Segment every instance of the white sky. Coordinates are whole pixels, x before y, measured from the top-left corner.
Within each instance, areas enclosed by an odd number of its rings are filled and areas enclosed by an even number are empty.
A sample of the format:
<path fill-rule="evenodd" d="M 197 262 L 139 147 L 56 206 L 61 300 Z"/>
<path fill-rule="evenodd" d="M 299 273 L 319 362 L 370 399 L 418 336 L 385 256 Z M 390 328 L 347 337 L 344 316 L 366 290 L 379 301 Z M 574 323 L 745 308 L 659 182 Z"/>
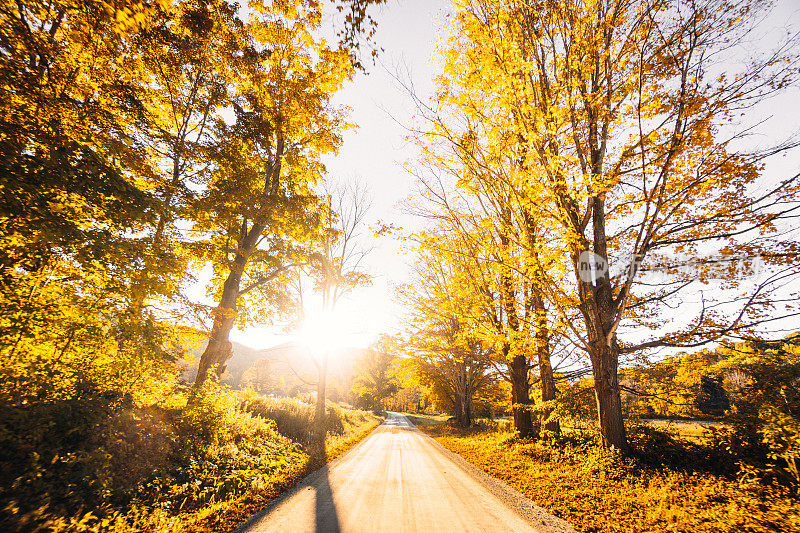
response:
<path fill-rule="evenodd" d="M 365 57 L 368 74 L 359 73 L 336 97 L 335 103 L 351 107 L 350 120 L 357 128 L 346 132 L 343 146 L 337 155 L 326 160 L 329 177 L 341 180 L 358 179 L 367 185 L 374 201 L 367 225 L 374 226 L 378 220 L 408 229 L 416 223 L 401 211 L 399 205 L 411 192 L 413 178 L 403 169 L 403 163 L 415 159 L 415 147 L 405 141 L 406 133 L 401 123 L 407 123 L 413 117 L 414 107 L 407 94 L 397 86 L 392 74 L 400 70 L 411 77 L 418 95 L 425 97 L 432 92 L 432 80 L 439 70 L 434 63 L 435 50 L 450 2 L 446 0 L 389 0 L 389 4 L 379 9 L 375 17 L 378 23 L 375 41 L 383 50 L 375 66 Z M 345 331 L 340 332 L 342 342 L 350 346 L 367 346 L 379 333 L 396 331 L 401 328 L 401 310 L 394 300 L 394 287 L 408 279 L 408 266 L 402 252 L 402 245 L 394 235 L 377 239 L 374 250 L 366 260 L 366 268 L 373 277 L 373 285 L 357 290 L 339 303 L 337 322 Z M 232 331 L 231 339 L 257 349 L 270 347 L 291 339 L 279 325 Z M 784 135 L 790 130 L 796 131 L 800 122 L 800 90 L 796 89 L 775 103 L 773 119 L 780 125 Z M 778 0 L 775 11 L 766 25 L 778 33 L 788 25 L 800 26 L 800 0 Z M 198 284 L 189 290 L 189 295 L 213 305 L 204 295 L 204 286 L 210 275 L 207 268 L 199 277 Z M 798 161 L 783 161 L 776 170 L 778 174 L 798 171 Z"/>

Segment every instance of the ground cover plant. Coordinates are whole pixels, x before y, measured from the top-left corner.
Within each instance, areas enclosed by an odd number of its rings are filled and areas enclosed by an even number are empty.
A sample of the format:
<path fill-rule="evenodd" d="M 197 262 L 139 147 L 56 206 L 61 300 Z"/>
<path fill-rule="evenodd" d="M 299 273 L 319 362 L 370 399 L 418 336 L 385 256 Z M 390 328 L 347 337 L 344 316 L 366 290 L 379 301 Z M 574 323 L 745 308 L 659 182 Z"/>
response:
<path fill-rule="evenodd" d="M 418 426 L 441 444 L 489 474 L 503 480 L 553 514 L 567 520 L 580 532 L 616 531 L 622 532 L 677 531 L 707 532 L 720 531 L 780 532 L 800 531 L 800 500 L 792 489 L 780 483 L 735 471 L 736 461 L 724 453 L 725 446 L 719 441 L 701 444 L 684 441 L 666 431 L 642 425 L 629 427 L 632 449 L 630 456 L 602 449 L 596 445 L 596 432 L 575 429 L 556 439 L 545 440 L 517 439 L 507 425 L 481 424 L 466 430 L 456 428 L 451 425 L 433 423 Z"/>
<path fill-rule="evenodd" d="M 264 399 L 251 392 L 230 391 L 209 383 L 197 392 L 193 401 L 187 403 L 187 390 L 177 388 L 164 401 L 150 405 L 138 405 L 128 398 L 86 390 L 73 400 L 30 408 L 15 408 L 3 413 L 0 435 L 2 490 L 0 494 L 0 524 L 5 531 L 226 531 L 298 480 L 363 437 L 377 425 L 379 419 L 371 413 L 344 408 L 329 402 L 327 412 L 328 435 L 323 454 L 315 453 L 307 439 L 315 405 L 292 399 Z"/>

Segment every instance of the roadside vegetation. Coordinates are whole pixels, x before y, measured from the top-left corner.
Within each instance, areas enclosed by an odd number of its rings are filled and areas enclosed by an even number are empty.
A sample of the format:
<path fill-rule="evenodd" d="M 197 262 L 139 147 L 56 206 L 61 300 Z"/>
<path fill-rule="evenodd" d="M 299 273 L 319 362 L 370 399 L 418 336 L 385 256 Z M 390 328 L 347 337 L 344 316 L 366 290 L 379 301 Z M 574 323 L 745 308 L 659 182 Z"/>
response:
<path fill-rule="evenodd" d="M 422 225 L 408 240 L 415 259 L 412 277 L 397 293 L 408 310 L 407 329 L 393 339 L 395 377 L 406 388 L 416 387 L 425 399 L 409 412 L 448 412 L 448 423 L 420 417 L 421 427 L 472 463 L 511 483 L 547 509 L 586 531 L 794 531 L 800 525 L 800 338 L 797 331 L 800 280 L 795 213 L 800 207 L 800 176 L 796 169 L 773 166 L 773 156 L 798 154 L 796 132 L 778 140 L 768 125 L 772 98 L 786 99 L 797 84 L 800 38 L 796 28 L 778 32 L 770 1 L 550 2 L 456 0 L 438 56 L 443 67 L 431 98 L 406 89 L 417 104 L 413 137 L 422 153 L 416 162 L 417 194 L 406 204 Z M 748 39 L 771 32 L 774 40 L 752 49 Z M 750 141 L 756 130 L 765 141 L 757 150 Z M 386 404 L 408 405 L 394 394 Z"/>
<path fill-rule="evenodd" d="M 356 77 L 375 36 L 374 8 L 387 0 L 141 0 L 17 0 L 0 9 L 0 415 L 0 529 L 31 531 L 223 531 L 373 428 L 382 409 L 449 414 L 424 426 L 450 447 L 585 530 L 796 530 L 800 466 L 800 262 L 796 223 L 800 200 L 797 133 L 782 135 L 772 117 L 800 83 L 800 33 L 769 27 L 771 0 L 594 0 L 590 1 L 454 0 L 434 63 L 443 66 L 430 100 L 408 89 L 417 109 L 409 132 L 418 187 L 406 207 L 424 223 L 401 237 L 415 263 L 398 291 L 407 330 L 381 339 L 336 377 L 336 398 L 349 400 L 356 410 L 328 402 L 338 299 L 371 281 L 363 265 L 373 237 L 402 231 L 390 221 L 366 231 L 369 196 L 362 186 L 337 184 L 325 169 L 352 125 L 337 93 Z M 310 342 L 305 370 L 276 375 L 277 356 L 249 362 L 232 380 L 281 399 L 223 387 L 235 349 L 231 332 L 269 323 L 302 333 Z M 649 418 L 716 421 L 710 429 L 679 435 L 633 422 Z M 207 305 L 187 295 L 208 272 Z"/>
<path fill-rule="evenodd" d="M 321 365 L 315 397 L 274 400 L 220 386 L 234 350 L 228 334 L 234 329 L 267 323 L 296 326 L 309 311 L 292 280 L 304 275 L 338 294 L 369 280 L 368 274 L 350 269 L 336 254 L 355 245 L 341 225 L 353 226 L 352 217 L 320 190 L 327 177 L 321 158 L 338 152 L 347 114 L 330 99 L 361 66 L 359 48 L 375 31 L 369 7 L 384 0 L 338 0 L 327 6 L 342 16 L 324 17 L 322 3 L 310 0 L 236 2 L 149 0 L 139 2 L 24 0 L 0 8 L 0 273 L 0 531 L 225 531 L 303 475 L 360 438 L 378 423 L 375 415 L 326 402 L 325 364 Z M 185 295 L 203 269 L 212 274 L 205 292 L 214 305 L 205 305 Z"/>
<path fill-rule="evenodd" d="M 445 424 L 419 426 L 441 444 L 489 474 L 503 480 L 553 514 L 566 520 L 581 532 L 636 532 L 669 531 L 713 532 L 724 531 L 771 532 L 800 532 L 800 499 L 785 485 L 765 481 L 758 476 L 738 471 L 735 463 L 741 459 L 726 448 L 732 441 L 713 434 L 706 435 L 704 444 L 687 442 L 668 432 L 642 425 L 628 426 L 632 453 L 627 456 L 597 446 L 596 431 L 571 430 L 552 440 L 517 439 L 513 432 L 488 423 L 465 430 Z"/>
<path fill-rule="evenodd" d="M 407 330 L 396 339 L 396 352 L 406 356 L 400 373 L 432 393 L 464 428 L 504 396 L 521 439 L 559 432 L 560 419 L 571 416 L 597 420 L 602 446 L 628 452 L 625 416 L 715 417 L 747 411 L 749 399 L 734 405 L 724 391 L 749 387 L 755 398 L 768 397 L 767 389 L 789 396 L 758 414 L 759 421 L 782 428 L 763 436 L 778 450 L 795 448 L 796 343 L 792 339 L 800 298 L 794 213 L 800 206 L 800 176 L 795 168 L 779 170 L 772 157 L 796 155 L 799 145 L 792 131 L 770 141 L 768 122 L 753 117 L 769 115 L 772 98 L 792 98 L 786 91 L 797 83 L 800 42 L 796 30 L 773 32 L 775 39 L 754 51 L 746 47 L 749 37 L 769 31 L 771 2 L 706 0 L 690 4 L 669 0 L 652 4 L 612 0 L 532 4 L 523 1 L 457 0 L 438 54 L 443 67 L 433 96 L 415 94 L 413 82 L 406 87 L 417 104 L 413 137 L 421 153 L 416 163 L 417 194 L 406 204 L 422 225 L 408 240 L 415 259 L 411 280 L 398 291 L 408 311 Z M 750 370 L 776 365 L 782 383 L 776 388 Z M 756 150 L 749 141 L 758 130 L 766 143 Z"/>
<path fill-rule="evenodd" d="M 195 392 L 195 400 L 188 402 L 190 388 L 176 387 L 154 404 L 84 389 L 78 397 L 65 402 L 29 409 L 4 409 L 0 431 L 0 527 L 5 531 L 227 531 L 301 478 L 361 439 L 379 423 L 378 416 L 328 403 L 326 421 L 327 436 L 321 452 L 311 441 L 315 404 L 297 399 L 266 399 L 251 392 L 230 391 L 210 383 Z"/>
<path fill-rule="evenodd" d="M 522 437 L 517 430 L 509 402 L 494 403 L 475 416 L 470 426 L 463 427 L 450 404 L 431 398 L 431 407 L 424 412 L 408 412 L 411 421 L 442 444 L 489 474 L 507 482 L 544 508 L 574 525 L 580 531 L 742 531 L 765 532 L 800 531 L 800 480 L 798 476 L 800 401 L 800 362 L 795 334 L 779 344 L 745 344 L 668 359 L 653 367 L 661 376 L 653 379 L 651 370 L 625 369 L 622 375 L 659 393 L 655 395 L 628 393 L 624 411 L 630 450 L 603 447 L 591 383 L 586 378 L 558 379 L 558 398 L 545 404 L 532 386 L 535 400 L 531 412 L 535 427 L 544 428 L 549 417 L 558 420 L 558 432 L 540 429 L 534 437 Z M 438 405 L 445 414 L 436 414 Z"/>

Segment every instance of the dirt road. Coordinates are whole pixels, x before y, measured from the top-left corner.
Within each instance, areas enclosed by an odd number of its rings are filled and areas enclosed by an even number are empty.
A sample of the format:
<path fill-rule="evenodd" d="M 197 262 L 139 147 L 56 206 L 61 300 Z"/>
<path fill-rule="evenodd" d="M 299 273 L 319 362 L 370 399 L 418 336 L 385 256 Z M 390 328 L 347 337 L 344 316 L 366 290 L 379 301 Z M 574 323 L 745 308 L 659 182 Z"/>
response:
<path fill-rule="evenodd" d="M 355 448 L 328 466 L 307 477 L 298 487 L 241 526 L 236 532 L 277 532 L 284 533 L 307 532 L 482 532 L 573 531 L 566 523 L 549 515 L 518 493 L 479 472 L 439 446 L 434 440 L 423 434 L 400 413 L 390 413 L 386 421 Z"/>

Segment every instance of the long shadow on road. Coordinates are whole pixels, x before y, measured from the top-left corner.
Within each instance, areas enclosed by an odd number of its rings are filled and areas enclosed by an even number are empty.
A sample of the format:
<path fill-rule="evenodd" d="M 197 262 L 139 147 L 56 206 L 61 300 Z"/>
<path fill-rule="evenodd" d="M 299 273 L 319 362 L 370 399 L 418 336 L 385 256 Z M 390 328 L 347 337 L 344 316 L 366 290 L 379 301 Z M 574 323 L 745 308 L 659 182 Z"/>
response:
<path fill-rule="evenodd" d="M 329 476 L 329 467 L 326 463 L 318 472 L 314 482 L 315 494 L 315 531 L 318 533 L 339 533 L 341 529 L 337 510 L 333 497 Z M 324 443 L 313 448 L 312 453 L 313 460 L 323 464 L 327 462 L 327 452 Z"/>
<path fill-rule="evenodd" d="M 329 466 L 324 466 L 320 472 L 320 476 L 315 484 L 315 531 L 318 533 L 340 533 L 340 523 L 329 480 Z"/>

